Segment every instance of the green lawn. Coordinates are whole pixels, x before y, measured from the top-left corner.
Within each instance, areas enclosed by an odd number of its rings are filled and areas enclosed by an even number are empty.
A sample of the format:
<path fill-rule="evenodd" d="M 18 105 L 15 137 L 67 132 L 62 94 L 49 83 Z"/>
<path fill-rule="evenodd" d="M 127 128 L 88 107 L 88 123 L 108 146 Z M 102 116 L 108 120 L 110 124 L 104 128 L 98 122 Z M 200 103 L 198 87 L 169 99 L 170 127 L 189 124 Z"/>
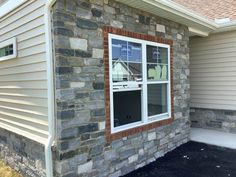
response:
<path fill-rule="evenodd" d="M 20 174 L 16 172 L 8 166 L 2 161 L 0 159 L 0 177 L 22 177 L 22 175 L 20 175 Z"/>

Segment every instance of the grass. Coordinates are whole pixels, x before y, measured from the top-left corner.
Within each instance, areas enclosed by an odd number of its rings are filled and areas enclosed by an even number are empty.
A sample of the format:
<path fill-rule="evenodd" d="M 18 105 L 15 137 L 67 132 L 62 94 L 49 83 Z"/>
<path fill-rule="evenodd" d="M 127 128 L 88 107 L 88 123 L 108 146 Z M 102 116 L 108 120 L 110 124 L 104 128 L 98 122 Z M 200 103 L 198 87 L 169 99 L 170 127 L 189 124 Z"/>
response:
<path fill-rule="evenodd" d="M 21 175 L 8 166 L 2 161 L 0 159 L 0 177 L 22 177 L 22 175 Z"/>

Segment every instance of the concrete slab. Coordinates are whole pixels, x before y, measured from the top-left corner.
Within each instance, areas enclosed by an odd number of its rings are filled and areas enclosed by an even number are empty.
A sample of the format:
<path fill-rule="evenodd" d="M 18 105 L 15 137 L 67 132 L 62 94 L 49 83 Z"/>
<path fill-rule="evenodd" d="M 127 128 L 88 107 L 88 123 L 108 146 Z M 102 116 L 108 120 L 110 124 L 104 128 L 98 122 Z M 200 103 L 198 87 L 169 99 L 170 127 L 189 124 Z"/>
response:
<path fill-rule="evenodd" d="M 199 128 L 191 128 L 191 131 L 190 138 L 192 141 L 205 143 L 207 144 L 214 145 L 222 147 L 224 147 L 232 149 L 236 149 L 236 134 L 228 133 L 212 130 L 203 129 Z"/>

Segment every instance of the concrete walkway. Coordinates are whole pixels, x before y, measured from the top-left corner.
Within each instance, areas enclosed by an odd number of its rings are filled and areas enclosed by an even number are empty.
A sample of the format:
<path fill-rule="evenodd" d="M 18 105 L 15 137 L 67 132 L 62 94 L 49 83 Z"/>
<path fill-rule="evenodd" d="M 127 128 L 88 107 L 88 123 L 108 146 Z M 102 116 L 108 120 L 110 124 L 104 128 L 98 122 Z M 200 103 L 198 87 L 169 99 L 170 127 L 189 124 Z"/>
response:
<path fill-rule="evenodd" d="M 232 149 L 236 149 L 236 134 L 221 132 L 213 130 L 210 130 L 198 128 L 191 128 L 191 130 L 190 139 L 193 141 L 200 142 L 212 145 L 221 146 L 219 147 L 224 147 Z"/>

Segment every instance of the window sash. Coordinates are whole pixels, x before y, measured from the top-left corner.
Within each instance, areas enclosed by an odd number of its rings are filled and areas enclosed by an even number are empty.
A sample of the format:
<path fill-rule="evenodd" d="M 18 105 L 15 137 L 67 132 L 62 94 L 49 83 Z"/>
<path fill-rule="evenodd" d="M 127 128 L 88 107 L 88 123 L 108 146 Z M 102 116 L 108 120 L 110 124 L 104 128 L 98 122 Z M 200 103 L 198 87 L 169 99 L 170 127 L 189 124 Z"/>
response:
<path fill-rule="evenodd" d="M 170 70 L 170 45 L 139 39 L 108 33 L 109 61 L 109 71 L 110 98 L 110 115 L 111 133 L 115 133 L 126 130 L 144 125 L 163 120 L 168 119 L 171 117 L 171 96 L 170 75 L 171 75 Z M 113 97 L 113 92 L 126 91 L 127 89 L 128 88 L 120 89 L 114 89 L 112 88 L 122 83 L 117 82 L 113 83 L 112 78 L 112 39 L 124 40 L 125 41 L 129 42 L 140 43 L 141 44 L 142 52 L 142 81 L 135 83 L 141 84 L 141 99 L 142 97 L 141 106 L 142 110 L 141 112 L 142 114 L 141 121 L 116 127 L 114 127 L 114 118 Z M 160 47 L 167 48 L 168 52 L 168 80 L 166 81 L 162 80 L 158 81 L 159 80 L 154 80 L 148 81 L 147 78 L 147 53 L 146 46 L 149 45 Z M 167 84 L 167 113 L 160 114 L 148 117 L 148 105 L 147 88 L 148 84 Z M 133 88 L 129 88 L 129 90 L 136 90 Z M 129 81 L 126 81 L 125 82 L 125 83 L 129 83 Z M 136 81 L 130 81 L 130 82 L 134 82 Z"/>

